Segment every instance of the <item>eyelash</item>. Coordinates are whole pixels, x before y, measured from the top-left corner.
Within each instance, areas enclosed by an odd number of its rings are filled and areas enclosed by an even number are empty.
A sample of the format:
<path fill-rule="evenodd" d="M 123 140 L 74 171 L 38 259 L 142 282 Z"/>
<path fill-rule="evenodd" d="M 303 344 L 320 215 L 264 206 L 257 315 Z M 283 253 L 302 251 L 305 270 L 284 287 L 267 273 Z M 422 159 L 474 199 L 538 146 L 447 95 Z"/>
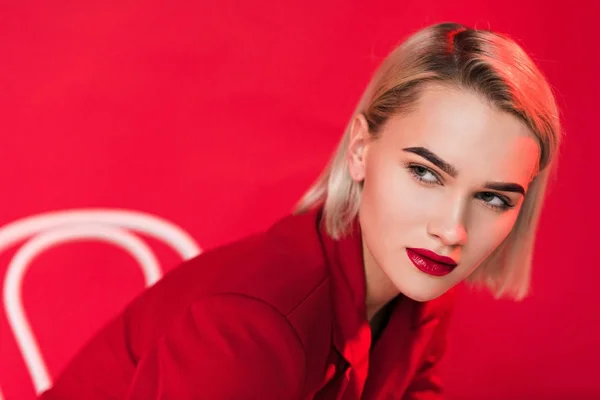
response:
<path fill-rule="evenodd" d="M 406 167 L 410 172 L 413 177 L 420 182 L 426 185 L 442 185 L 440 177 L 434 171 L 429 168 L 419 164 L 408 163 Z M 504 204 L 500 205 L 491 204 L 488 202 L 482 200 L 487 206 L 495 210 L 505 211 L 514 207 L 514 205 L 510 203 L 510 200 L 503 196 L 497 194 L 493 192 L 482 192 L 477 196 L 486 195 L 491 195 L 498 198 Z M 435 178 L 437 182 L 434 182 L 424 179 L 416 173 L 416 169 L 421 169 L 428 173 L 432 174 Z"/>

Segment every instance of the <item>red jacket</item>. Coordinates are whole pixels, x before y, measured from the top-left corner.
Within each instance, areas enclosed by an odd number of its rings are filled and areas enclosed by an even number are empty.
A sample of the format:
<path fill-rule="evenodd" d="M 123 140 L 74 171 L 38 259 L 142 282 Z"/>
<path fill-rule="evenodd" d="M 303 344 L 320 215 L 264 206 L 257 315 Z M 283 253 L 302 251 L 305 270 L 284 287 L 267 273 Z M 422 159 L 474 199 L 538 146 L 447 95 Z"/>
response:
<path fill-rule="evenodd" d="M 339 241 L 332 240 L 319 225 L 320 211 L 314 211 L 303 215 L 284 218 L 265 233 L 256 235 L 233 244 L 206 252 L 175 269 L 134 301 L 80 352 L 57 380 L 54 387 L 41 396 L 42 400 L 65 399 L 220 399 L 294 400 L 317 399 L 440 399 L 441 394 L 437 368 L 443 350 L 453 295 L 449 293 L 431 302 L 417 303 L 403 296 L 397 301 L 384 331 L 371 350 L 371 331 L 365 316 L 365 286 L 360 229 L 356 226 L 352 235 Z"/>

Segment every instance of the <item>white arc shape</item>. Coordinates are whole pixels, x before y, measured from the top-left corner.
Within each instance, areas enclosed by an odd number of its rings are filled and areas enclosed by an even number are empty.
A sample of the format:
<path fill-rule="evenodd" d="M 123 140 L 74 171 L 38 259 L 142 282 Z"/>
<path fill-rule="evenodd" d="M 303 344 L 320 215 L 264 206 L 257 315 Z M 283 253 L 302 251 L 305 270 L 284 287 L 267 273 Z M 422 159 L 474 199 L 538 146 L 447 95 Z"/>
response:
<path fill-rule="evenodd" d="M 19 241 L 46 230 L 66 225 L 89 224 L 95 224 L 110 225 L 139 232 L 155 238 L 169 245 L 177 251 L 184 260 L 199 254 L 201 250 L 192 238 L 180 228 L 165 220 L 152 215 L 136 211 L 122 210 L 89 209 L 53 212 L 25 218 L 6 225 L 0 228 L 0 252 Z"/>
<path fill-rule="evenodd" d="M 36 340 L 25 314 L 22 302 L 21 285 L 28 267 L 33 259 L 42 252 L 60 243 L 91 239 L 107 242 L 122 248 L 131 254 L 138 262 L 148 287 L 160 279 L 162 272 L 154 254 L 143 241 L 124 229 L 134 230 L 155 238 L 169 245 L 177 251 L 183 259 L 188 259 L 202 252 L 192 238 L 175 225 L 153 216 L 138 212 L 119 210 L 82 210 L 51 213 L 30 217 L 10 224 L 0 228 L 0 252 L 18 241 L 34 236 L 31 240 L 22 246 L 13 258 L 7 270 L 4 285 L 4 303 L 8 321 L 27 366 L 37 394 L 51 387 L 51 380 Z"/>
<path fill-rule="evenodd" d="M 9 322 L 14 333 L 19 347 L 38 393 L 50 387 L 51 381 L 46 365 L 29 323 L 23 310 L 22 301 L 21 285 L 27 268 L 38 255 L 50 248 L 62 243 L 89 239 L 93 239 L 107 242 L 123 248 L 135 258 L 141 267 L 147 285 L 151 285 L 159 279 L 161 274 L 160 266 L 151 249 L 142 241 L 135 236 L 121 229 L 109 227 L 81 225 L 77 226 L 62 228 L 40 234 L 32 239 L 19 249 L 9 265 L 9 272 L 6 277 L 4 300 Z"/>

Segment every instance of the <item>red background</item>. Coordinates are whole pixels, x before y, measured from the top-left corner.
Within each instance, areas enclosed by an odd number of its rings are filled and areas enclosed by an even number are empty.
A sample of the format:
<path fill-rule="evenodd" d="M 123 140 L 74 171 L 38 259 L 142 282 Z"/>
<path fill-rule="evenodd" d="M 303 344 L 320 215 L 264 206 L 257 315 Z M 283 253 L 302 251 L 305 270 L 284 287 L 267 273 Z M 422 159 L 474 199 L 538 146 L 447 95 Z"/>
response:
<path fill-rule="evenodd" d="M 289 210 L 327 161 L 372 71 L 395 43 L 414 30 L 431 23 L 451 20 L 510 33 L 532 54 L 555 87 L 562 111 L 566 134 L 557 181 L 551 187 L 538 238 L 532 297 L 520 304 L 493 300 L 486 294 L 462 292 L 454 324 L 445 372 L 449 399 L 599 399 L 600 314 L 596 311 L 598 267 L 593 250 L 598 248 L 597 166 L 593 164 L 600 146 L 597 130 L 598 63 L 598 14 L 591 3 L 526 1 L 376 1 L 266 2 L 126 1 L 58 1 L 22 0 L 0 4 L 0 183 L 0 226 L 28 216 L 51 211 L 95 207 L 141 210 L 171 221 L 190 233 L 204 250 L 265 228 Z M 23 281 L 23 301 L 51 375 L 56 375 L 87 338 L 143 288 L 142 276 L 131 257 L 119 249 L 95 241 L 54 247 L 36 259 Z M 6 400 L 32 399 L 35 391 L 3 309 L 0 313 L 0 386 Z M 167 271 L 178 263 L 178 256 L 161 242 L 146 238 Z M 21 243 L 0 254 L 0 280 L 4 279 L 6 268 Z"/>

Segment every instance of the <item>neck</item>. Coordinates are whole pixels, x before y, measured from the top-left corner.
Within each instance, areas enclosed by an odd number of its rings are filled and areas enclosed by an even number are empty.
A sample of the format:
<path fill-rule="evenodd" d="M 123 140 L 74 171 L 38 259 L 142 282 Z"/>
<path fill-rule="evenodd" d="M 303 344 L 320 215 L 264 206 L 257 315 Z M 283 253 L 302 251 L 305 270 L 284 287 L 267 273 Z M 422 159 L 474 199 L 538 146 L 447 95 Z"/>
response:
<path fill-rule="evenodd" d="M 367 320 L 371 321 L 376 314 L 392 300 L 399 295 L 399 291 L 388 277 L 379 266 L 368 249 L 363 239 L 363 258 L 365 270 L 366 292 L 366 306 Z"/>

